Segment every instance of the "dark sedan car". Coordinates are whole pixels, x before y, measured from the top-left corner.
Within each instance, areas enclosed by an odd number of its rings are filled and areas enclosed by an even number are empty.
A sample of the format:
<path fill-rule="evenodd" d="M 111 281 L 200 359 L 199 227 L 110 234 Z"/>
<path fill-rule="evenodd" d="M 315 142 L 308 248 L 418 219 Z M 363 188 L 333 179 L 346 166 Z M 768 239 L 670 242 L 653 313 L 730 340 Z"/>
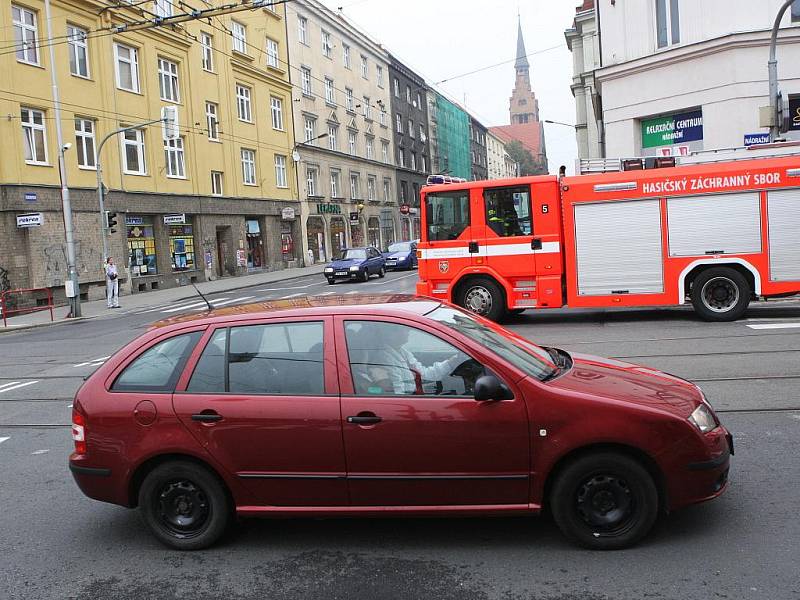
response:
<path fill-rule="evenodd" d="M 162 322 L 123 348 L 91 375 L 74 397 L 72 431 L 75 447 L 68 464 L 80 489 L 91 498 L 141 510 L 144 520 L 161 543 L 184 550 L 208 547 L 223 534 L 233 517 L 266 517 L 534 515 L 547 508 L 566 537 L 593 550 L 628 547 L 645 537 L 659 514 L 720 496 L 727 488 L 732 440 L 697 385 L 649 368 L 536 345 L 491 322 L 438 300 L 395 295 L 296 299 L 225 308 L 203 315 L 189 315 Z"/>
<path fill-rule="evenodd" d="M 386 268 L 389 270 L 412 269 L 417 267 L 417 247 L 416 242 L 406 241 L 404 242 L 397 242 L 390 245 L 384 255 L 386 262 Z"/>
<path fill-rule="evenodd" d="M 338 280 L 354 280 L 367 281 L 371 275 L 375 274 L 383 278 L 386 272 L 385 259 L 381 253 L 374 247 L 360 247 L 342 250 L 340 257 L 326 266 L 324 270 L 324 274 L 329 284 L 333 284 Z"/>

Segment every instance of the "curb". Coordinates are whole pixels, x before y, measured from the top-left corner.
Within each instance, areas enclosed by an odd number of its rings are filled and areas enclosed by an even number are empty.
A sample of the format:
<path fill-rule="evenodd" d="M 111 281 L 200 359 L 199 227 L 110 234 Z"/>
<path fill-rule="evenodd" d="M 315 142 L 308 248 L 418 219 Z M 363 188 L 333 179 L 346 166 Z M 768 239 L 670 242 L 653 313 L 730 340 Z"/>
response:
<path fill-rule="evenodd" d="M 26 330 L 70 324 L 93 319 L 99 315 L 90 316 L 71 318 L 65 318 L 48 322 L 27 325 L 4 327 L 0 327 L 0 336 L 7 334 L 12 334 L 19 331 L 26 331 Z"/>

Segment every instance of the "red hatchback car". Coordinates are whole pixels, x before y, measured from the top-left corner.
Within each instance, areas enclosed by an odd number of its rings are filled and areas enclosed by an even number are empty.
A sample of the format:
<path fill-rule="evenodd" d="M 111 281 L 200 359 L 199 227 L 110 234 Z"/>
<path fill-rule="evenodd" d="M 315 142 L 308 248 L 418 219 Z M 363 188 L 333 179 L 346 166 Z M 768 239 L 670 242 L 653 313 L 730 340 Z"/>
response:
<path fill-rule="evenodd" d="M 201 549 L 217 541 L 233 517 L 537 514 L 548 507 L 566 537 L 593 550 L 629 547 L 648 533 L 658 514 L 714 498 L 726 490 L 732 440 L 696 385 L 651 369 L 535 345 L 493 323 L 440 301 L 402 296 L 313 298 L 248 305 L 161 322 L 101 366 L 76 393 L 73 415 L 74 452 L 68 462 L 78 486 L 90 498 L 139 509 L 157 539 L 176 549 Z"/>

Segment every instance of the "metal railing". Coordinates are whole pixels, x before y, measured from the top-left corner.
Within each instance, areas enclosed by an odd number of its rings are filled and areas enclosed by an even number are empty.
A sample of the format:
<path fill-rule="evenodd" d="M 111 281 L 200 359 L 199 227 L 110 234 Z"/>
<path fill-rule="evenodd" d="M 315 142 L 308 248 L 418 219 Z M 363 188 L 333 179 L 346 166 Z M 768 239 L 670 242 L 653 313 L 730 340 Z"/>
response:
<path fill-rule="evenodd" d="M 7 321 L 9 317 L 22 314 L 26 314 L 48 310 L 50 311 L 51 322 L 54 320 L 52 291 L 48 288 L 28 288 L 26 289 L 13 289 L 0 292 L 0 312 L 2 315 L 4 328 L 8 326 Z M 39 305 L 23 306 L 20 308 L 11 308 L 14 306 L 19 306 L 19 302 L 10 302 L 8 301 L 16 295 L 20 296 L 25 293 L 38 294 L 45 293 L 47 298 L 47 305 Z"/>

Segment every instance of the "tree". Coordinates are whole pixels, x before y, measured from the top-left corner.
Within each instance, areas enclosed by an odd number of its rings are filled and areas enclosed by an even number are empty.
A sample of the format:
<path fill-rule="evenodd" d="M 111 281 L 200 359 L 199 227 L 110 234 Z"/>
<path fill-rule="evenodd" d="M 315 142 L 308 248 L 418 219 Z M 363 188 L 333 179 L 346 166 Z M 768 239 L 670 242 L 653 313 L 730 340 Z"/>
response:
<path fill-rule="evenodd" d="M 536 161 L 530 151 L 525 148 L 519 140 L 513 140 L 506 145 L 506 150 L 512 160 L 516 162 L 519 166 L 519 176 L 526 176 L 542 174 L 543 170 L 541 165 Z"/>

